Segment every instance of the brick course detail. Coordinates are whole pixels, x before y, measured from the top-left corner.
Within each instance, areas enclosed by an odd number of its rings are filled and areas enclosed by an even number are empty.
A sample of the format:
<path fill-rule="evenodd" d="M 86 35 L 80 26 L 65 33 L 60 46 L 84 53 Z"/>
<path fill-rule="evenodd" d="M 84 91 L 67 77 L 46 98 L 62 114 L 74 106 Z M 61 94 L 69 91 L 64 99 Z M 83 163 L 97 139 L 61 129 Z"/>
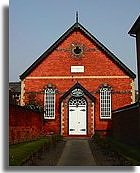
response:
<path fill-rule="evenodd" d="M 28 141 L 36 139 L 42 135 L 43 121 L 43 117 L 41 113 L 34 111 L 26 109 L 20 106 L 14 105 L 9 105 L 9 143 L 12 144 L 18 143 L 26 141 Z"/>
<path fill-rule="evenodd" d="M 65 136 L 68 136 L 68 110 L 66 104 L 68 104 L 68 100 L 69 96 L 63 102 L 63 106 L 60 103 L 60 98 L 73 86 L 78 82 L 90 93 L 94 96 L 95 100 L 93 104 L 89 98 L 87 98 L 88 104 L 88 136 L 92 136 L 95 131 L 106 131 L 111 130 L 112 124 L 112 120 L 100 120 L 100 102 L 99 87 L 103 84 L 108 84 L 112 89 L 112 110 L 114 110 L 132 103 L 132 88 L 131 84 L 133 81 L 132 77 L 131 77 L 111 59 L 112 58 L 102 50 L 93 42 L 88 38 L 80 31 L 74 31 L 61 43 L 40 63 L 24 78 L 24 89 L 22 88 L 23 93 L 22 98 L 22 103 L 28 104 L 29 100 L 29 95 L 32 91 L 36 93 L 36 100 L 39 105 L 44 106 L 44 89 L 48 84 L 52 84 L 56 89 L 56 101 L 55 112 L 56 118 L 53 120 L 44 120 L 44 125 L 45 133 L 61 133 Z M 82 45 L 83 49 L 83 54 L 79 57 L 75 57 L 70 50 L 72 44 L 77 44 Z M 84 66 L 84 72 L 78 73 L 71 73 L 71 66 Z M 64 110 L 61 110 L 62 106 Z"/>

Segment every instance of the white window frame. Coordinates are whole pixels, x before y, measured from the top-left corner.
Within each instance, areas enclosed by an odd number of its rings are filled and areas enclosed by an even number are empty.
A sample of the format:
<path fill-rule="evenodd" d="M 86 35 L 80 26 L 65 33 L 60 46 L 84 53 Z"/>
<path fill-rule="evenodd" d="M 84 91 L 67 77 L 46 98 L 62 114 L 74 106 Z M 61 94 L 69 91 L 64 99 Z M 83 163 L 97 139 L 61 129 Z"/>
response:
<path fill-rule="evenodd" d="M 111 119 L 111 89 L 107 87 L 102 87 L 100 90 L 100 118 L 103 119 Z M 106 109 L 110 109 L 108 110 L 106 112 Z"/>
<path fill-rule="evenodd" d="M 55 90 L 52 88 L 47 88 L 46 90 L 45 88 L 44 99 L 44 119 L 55 119 Z M 49 97 L 49 104 L 47 104 L 47 101 Z M 51 99 L 53 94 L 53 101 L 50 99 L 50 97 Z M 49 111 L 47 111 L 47 107 L 48 109 Z M 51 112 L 52 110 L 53 112 L 54 113 Z M 47 113 L 49 112 L 49 114 Z M 50 104 L 51 103 L 53 104 Z"/>

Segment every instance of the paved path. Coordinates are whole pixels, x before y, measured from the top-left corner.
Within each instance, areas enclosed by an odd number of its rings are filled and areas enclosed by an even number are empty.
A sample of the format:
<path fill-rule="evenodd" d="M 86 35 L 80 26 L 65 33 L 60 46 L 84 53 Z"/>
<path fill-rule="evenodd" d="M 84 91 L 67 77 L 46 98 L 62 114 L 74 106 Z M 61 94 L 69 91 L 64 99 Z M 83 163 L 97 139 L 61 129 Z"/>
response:
<path fill-rule="evenodd" d="M 96 164 L 91 151 L 89 145 L 88 140 L 86 139 L 71 139 L 67 140 L 65 147 L 61 156 L 58 162 L 57 166 L 95 166 Z"/>

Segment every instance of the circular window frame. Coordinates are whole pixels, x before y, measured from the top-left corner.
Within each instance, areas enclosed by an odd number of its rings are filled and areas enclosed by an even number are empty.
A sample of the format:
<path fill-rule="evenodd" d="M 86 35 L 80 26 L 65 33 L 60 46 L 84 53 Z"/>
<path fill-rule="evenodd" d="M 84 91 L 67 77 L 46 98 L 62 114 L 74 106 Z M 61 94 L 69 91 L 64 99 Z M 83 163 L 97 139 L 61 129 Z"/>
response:
<path fill-rule="evenodd" d="M 72 54 L 76 56 L 81 56 L 83 53 L 83 47 L 79 45 L 74 45 L 74 46 L 71 51 L 72 51 Z M 80 51 L 81 50 L 79 53 L 76 53 L 75 51 L 78 47 Z"/>

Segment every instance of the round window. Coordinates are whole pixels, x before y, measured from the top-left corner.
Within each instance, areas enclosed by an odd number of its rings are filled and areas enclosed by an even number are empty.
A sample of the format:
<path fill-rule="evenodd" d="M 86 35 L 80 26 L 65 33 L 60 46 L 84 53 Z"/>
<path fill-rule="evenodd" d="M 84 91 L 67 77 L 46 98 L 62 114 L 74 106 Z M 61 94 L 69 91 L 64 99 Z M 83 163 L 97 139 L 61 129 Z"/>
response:
<path fill-rule="evenodd" d="M 83 48 L 79 46 L 75 46 L 72 50 L 72 53 L 75 55 L 81 55 L 83 52 Z"/>

